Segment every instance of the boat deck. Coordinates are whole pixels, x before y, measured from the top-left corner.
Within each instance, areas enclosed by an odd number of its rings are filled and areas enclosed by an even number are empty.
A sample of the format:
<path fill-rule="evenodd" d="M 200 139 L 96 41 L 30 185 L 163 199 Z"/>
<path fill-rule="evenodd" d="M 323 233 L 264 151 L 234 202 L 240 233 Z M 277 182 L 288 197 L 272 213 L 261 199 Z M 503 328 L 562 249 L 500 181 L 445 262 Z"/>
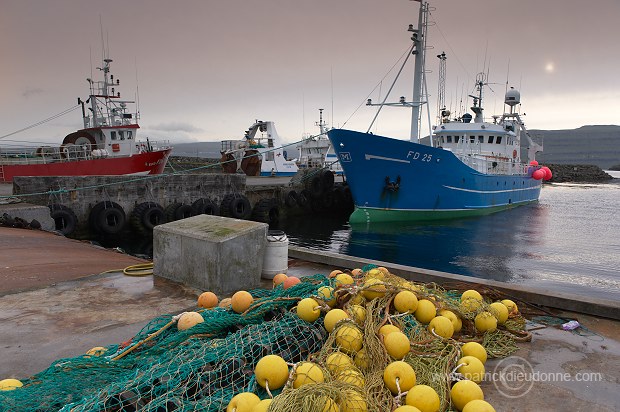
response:
<path fill-rule="evenodd" d="M 0 330 L 3 352 L 0 363 L 0 377 L 25 378 L 46 368 L 51 362 L 60 358 L 78 356 L 92 347 L 121 343 L 132 337 L 151 319 L 165 313 L 179 313 L 194 307 L 199 292 L 149 276 L 141 277 L 124 276 L 120 270 L 141 260 L 82 242 L 77 242 L 48 233 L 29 230 L 0 228 L 0 235 L 5 251 L 0 271 Z M 519 344 L 520 349 L 515 355 L 527 361 L 540 376 L 526 395 L 513 399 L 504 396 L 491 381 L 481 383 L 486 398 L 499 411 L 542 411 L 563 410 L 569 404 L 572 411 L 617 411 L 620 386 L 617 373 L 620 368 L 620 330 L 618 321 L 592 316 L 563 312 L 556 316 L 578 319 L 585 328 L 580 335 L 549 326 L 534 330 L 532 342 Z M 289 262 L 289 274 L 301 276 L 330 272 L 335 267 L 292 258 Z M 595 372 L 600 379 L 593 382 L 575 380 L 575 373 Z M 498 359 L 487 361 L 487 371 L 492 372 L 507 365 Z M 270 281 L 264 281 L 264 287 L 269 287 Z"/>

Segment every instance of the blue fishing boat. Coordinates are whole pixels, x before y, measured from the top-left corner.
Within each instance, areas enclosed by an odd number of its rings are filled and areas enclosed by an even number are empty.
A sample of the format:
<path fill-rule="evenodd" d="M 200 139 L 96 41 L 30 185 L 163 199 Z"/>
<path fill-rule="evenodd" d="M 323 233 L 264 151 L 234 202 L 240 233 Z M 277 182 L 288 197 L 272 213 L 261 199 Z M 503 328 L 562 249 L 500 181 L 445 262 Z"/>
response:
<path fill-rule="evenodd" d="M 469 96 L 473 99 L 472 114 L 466 113 L 455 119 L 445 107 L 440 111 L 439 123 L 423 145 L 419 136 L 421 107 L 425 104 L 425 61 L 429 8 L 429 2 L 420 2 L 418 29 L 409 26 L 412 43 L 410 56 L 415 55 L 413 101 L 407 103 L 403 96 L 398 103 L 381 102 L 378 113 L 385 105 L 411 107 L 412 113 L 410 141 L 376 135 L 369 131 L 359 132 L 341 129 L 331 129 L 328 134 L 342 166 L 356 206 L 349 220 L 351 224 L 369 222 L 432 220 L 487 214 L 536 201 L 539 197 L 542 180 L 551 178 L 551 170 L 539 166 L 535 159 L 536 153 L 542 151 L 542 146 L 534 142 L 527 131 L 516 107 L 520 102 L 520 93 L 512 87 L 506 91 L 505 104 L 509 109 L 499 116 L 493 116 L 493 122 L 485 121 L 482 108 L 483 90 L 486 85 L 486 74 L 479 74 L 476 79 L 476 94 Z M 527 139 L 527 146 L 522 148 L 526 159 L 522 160 L 521 138 Z"/>

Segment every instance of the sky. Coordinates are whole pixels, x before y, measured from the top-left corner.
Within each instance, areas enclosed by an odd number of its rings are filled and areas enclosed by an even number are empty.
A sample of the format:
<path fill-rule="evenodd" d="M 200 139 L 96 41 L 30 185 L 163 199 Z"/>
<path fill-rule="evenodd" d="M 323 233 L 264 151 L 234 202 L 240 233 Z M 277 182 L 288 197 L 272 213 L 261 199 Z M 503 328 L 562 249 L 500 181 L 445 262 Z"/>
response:
<path fill-rule="evenodd" d="M 366 98 L 382 101 L 410 44 L 409 24 L 417 25 L 418 2 L 405 0 L 109 0 L 0 0 L 0 137 L 63 112 L 88 96 L 86 77 L 98 76 L 104 38 L 123 99 L 139 98 L 141 135 L 174 143 L 239 139 L 255 120 L 272 120 L 284 142 L 299 141 L 304 134 L 317 134 L 318 112 L 322 109 L 329 126 L 366 131 L 377 109 L 365 106 Z M 488 72 L 489 87 L 484 94 L 485 115 L 502 113 L 506 83 L 520 90 L 524 120 L 530 129 L 567 129 L 596 124 L 620 124 L 620 47 L 619 0 L 433 0 L 428 37 L 427 83 L 431 121 L 435 123 L 438 89 L 438 53 L 447 53 L 445 96 L 452 113 L 461 113 L 479 72 Z M 0 140 L 4 144 L 12 140 L 60 143 L 65 135 L 83 126 L 79 109 L 57 119 Z M 376 133 L 404 139 L 409 137 L 410 111 L 402 108 L 384 108 L 371 130 Z M 413 64 L 406 66 L 388 101 L 397 101 L 400 95 L 411 99 Z"/>

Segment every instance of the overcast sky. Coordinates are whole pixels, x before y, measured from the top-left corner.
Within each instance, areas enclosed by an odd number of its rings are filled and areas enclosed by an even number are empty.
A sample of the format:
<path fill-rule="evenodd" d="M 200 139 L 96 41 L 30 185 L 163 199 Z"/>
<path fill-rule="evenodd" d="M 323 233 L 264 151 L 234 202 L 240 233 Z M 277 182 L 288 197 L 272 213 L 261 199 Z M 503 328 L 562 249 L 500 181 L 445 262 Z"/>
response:
<path fill-rule="evenodd" d="M 417 24 L 418 3 L 407 0 L 106 0 L 0 0 L 0 137 L 64 111 L 89 94 L 86 79 L 101 62 L 101 20 L 116 79 L 120 79 L 123 98 L 134 98 L 139 88 L 142 135 L 179 142 L 236 139 L 257 119 L 273 121 L 286 142 L 299 141 L 303 133 L 317 133 L 318 108 L 323 108 L 329 125 L 366 131 L 376 110 L 363 105 L 367 97 L 380 102 L 394 76 L 387 73 L 410 45 L 407 24 Z M 567 129 L 592 124 L 620 124 L 620 22 L 620 0 L 434 0 L 428 42 L 428 86 L 432 119 L 436 111 L 438 59 L 434 56 L 445 50 L 447 57 L 446 101 L 453 112 L 458 112 L 461 99 L 472 93 L 475 74 L 488 69 L 491 90 L 485 90 L 485 115 L 501 113 L 506 79 L 521 92 L 526 124 L 531 129 Z M 4 139 L 59 142 L 65 135 L 82 126 L 80 112 L 76 111 L 39 127 Z M 386 107 L 372 131 L 401 138 L 409 137 L 409 110 Z M 410 64 L 393 93 L 393 101 L 402 95 L 411 98 L 411 68 Z"/>

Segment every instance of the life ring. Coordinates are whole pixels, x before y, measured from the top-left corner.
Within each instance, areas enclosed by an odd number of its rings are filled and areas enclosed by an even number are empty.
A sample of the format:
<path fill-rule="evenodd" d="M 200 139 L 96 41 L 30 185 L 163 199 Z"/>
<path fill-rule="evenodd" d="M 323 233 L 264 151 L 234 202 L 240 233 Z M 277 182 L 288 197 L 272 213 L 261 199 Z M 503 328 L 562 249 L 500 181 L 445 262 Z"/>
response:
<path fill-rule="evenodd" d="M 224 197 L 221 203 L 220 210 L 221 215 L 225 217 L 230 217 L 238 219 L 247 219 L 251 216 L 252 210 L 249 200 L 245 196 L 241 194 L 236 193 L 234 194 L 229 194 Z"/>
<path fill-rule="evenodd" d="M 126 216 L 122 207 L 117 203 L 109 201 L 103 201 L 96 204 L 91 210 L 89 217 L 91 228 L 98 232 L 106 234 L 117 234 L 122 230 L 126 222 Z"/>
<path fill-rule="evenodd" d="M 517 149 L 513 150 L 513 158 L 515 158 L 516 160 L 517 154 L 517 150 L 515 150 Z"/>
<path fill-rule="evenodd" d="M 298 203 L 298 195 L 296 191 L 292 190 L 286 194 L 285 200 L 284 202 L 286 206 L 290 208 L 295 207 Z"/>
<path fill-rule="evenodd" d="M 158 204 L 154 202 L 144 202 L 139 204 L 133 209 L 130 220 L 131 225 L 138 231 L 144 233 L 148 233 L 152 231 L 154 227 L 165 222 L 166 218 L 163 208 Z"/>
<path fill-rule="evenodd" d="M 275 199 L 262 199 L 256 203 L 252 211 L 252 220 L 260 222 L 268 223 L 269 225 L 273 225 L 279 223 L 280 212 Z"/>
<path fill-rule="evenodd" d="M 191 209 L 194 215 L 199 215 L 203 214 L 210 215 L 219 215 L 220 208 L 217 204 L 208 198 L 201 198 L 192 203 Z"/>
<path fill-rule="evenodd" d="M 50 215 L 54 222 L 56 230 L 66 236 L 72 234 L 75 230 L 77 226 L 78 220 L 76 215 L 72 209 L 68 207 L 61 204 L 52 204 L 48 206 L 50 210 Z"/>

